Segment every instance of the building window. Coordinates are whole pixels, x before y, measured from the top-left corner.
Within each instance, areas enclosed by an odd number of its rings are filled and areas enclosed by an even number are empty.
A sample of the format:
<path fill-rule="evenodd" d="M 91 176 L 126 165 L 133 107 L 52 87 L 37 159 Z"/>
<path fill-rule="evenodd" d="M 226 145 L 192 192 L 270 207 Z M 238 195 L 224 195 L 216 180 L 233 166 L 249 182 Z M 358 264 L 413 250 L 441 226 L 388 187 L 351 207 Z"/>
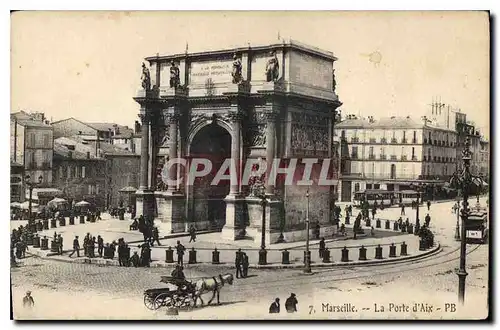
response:
<path fill-rule="evenodd" d="M 352 149 L 352 153 L 351 157 L 354 159 L 357 159 L 358 157 L 358 148 L 357 146 L 353 146 Z"/>
<path fill-rule="evenodd" d="M 366 187 L 367 191 L 368 189 L 372 189 L 372 184 L 368 184 L 367 182 Z"/>
<path fill-rule="evenodd" d="M 70 165 L 67 165 L 67 175 L 68 179 L 71 179 L 72 175 L 72 169 Z"/>
<path fill-rule="evenodd" d="M 416 160 L 415 151 L 415 147 L 412 147 L 412 160 Z"/>
<path fill-rule="evenodd" d="M 43 136 L 44 142 L 44 147 L 48 148 L 50 147 L 50 143 L 49 134 L 44 134 L 44 138 Z"/>
<path fill-rule="evenodd" d="M 84 178 L 85 178 L 85 166 L 82 166 L 81 169 L 81 177 Z"/>
<path fill-rule="evenodd" d="M 429 144 L 432 144 L 431 133 L 430 131 L 428 134 L 428 138 Z"/>
<path fill-rule="evenodd" d="M 354 191 L 357 192 L 360 190 L 360 184 L 359 183 L 355 183 L 354 187 Z"/>
<path fill-rule="evenodd" d="M 61 165 L 59 168 L 59 179 L 63 179 L 63 168 Z"/>
<path fill-rule="evenodd" d="M 346 134 L 345 130 L 342 130 L 341 133 L 341 138 L 344 139 L 345 139 Z"/>
<path fill-rule="evenodd" d="M 375 157 L 374 152 L 374 148 L 375 147 L 371 146 L 369 148 L 369 159 L 374 159 Z"/>
<path fill-rule="evenodd" d="M 380 189 L 380 184 L 374 184 L 374 189 Z"/>
<path fill-rule="evenodd" d="M 92 186 L 93 185 L 88 185 L 88 194 L 91 195 L 92 195 L 92 189 L 93 191 Z"/>
<path fill-rule="evenodd" d="M 30 136 L 30 141 L 31 139 L 30 143 L 31 147 L 35 147 L 35 142 L 36 144 L 35 139 L 35 133 L 31 133 Z"/>
<path fill-rule="evenodd" d="M 412 143 L 417 143 L 416 131 L 413 131 L 413 138 Z"/>
<path fill-rule="evenodd" d="M 406 131 L 403 131 L 403 136 L 402 143 L 406 143 Z"/>

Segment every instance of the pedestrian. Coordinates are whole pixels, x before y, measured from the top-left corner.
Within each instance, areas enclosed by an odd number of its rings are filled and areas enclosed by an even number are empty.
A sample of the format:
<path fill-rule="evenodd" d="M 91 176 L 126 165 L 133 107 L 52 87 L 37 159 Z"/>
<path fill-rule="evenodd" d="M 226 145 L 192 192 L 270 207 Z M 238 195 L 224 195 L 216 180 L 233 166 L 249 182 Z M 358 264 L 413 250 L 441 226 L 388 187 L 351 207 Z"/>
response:
<path fill-rule="evenodd" d="M 99 234 L 97 238 L 98 253 L 100 258 L 102 258 L 103 255 L 104 243 L 103 239 Z"/>
<path fill-rule="evenodd" d="M 147 242 L 143 244 L 141 253 L 142 265 L 144 267 L 150 267 L 151 257 L 151 250 L 149 245 Z"/>
<path fill-rule="evenodd" d="M 137 252 L 138 251 L 134 251 L 134 252 L 131 258 L 130 259 L 130 264 L 137 268 L 139 266 L 140 260 L 139 256 Z"/>
<path fill-rule="evenodd" d="M 376 208 L 375 206 L 372 210 L 372 216 L 373 220 L 375 220 L 376 212 Z"/>
<path fill-rule="evenodd" d="M 405 215 L 405 208 L 404 204 L 401 204 L 401 215 Z"/>
<path fill-rule="evenodd" d="M 428 202 L 427 200 L 427 206 L 429 212 L 431 204 L 431 203 L 430 199 Z"/>
<path fill-rule="evenodd" d="M 22 257 L 23 245 L 22 241 L 18 241 L 16 244 L 16 257 L 17 259 L 21 259 Z"/>
<path fill-rule="evenodd" d="M 158 244 L 158 246 L 161 246 L 161 244 L 159 240 L 159 231 L 157 227 L 154 227 L 153 230 L 153 238 L 151 246 L 153 246 L 154 242 L 156 241 Z"/>
<path fill-rule="evenodd" d="M 96 239 L 95 237 L 91 237 L 89 241 L 89 255 L 91 258 L 95 258 L 95 251 Z"/>
<path fill-rule="evenodd" d="M 63 253 L 63 239 L 60 233 L 58 236 L 58 247 L 59 251 L 58 251 L 61 256 Z"/>
<path fill-rule="evenodd" d="M 245 253 L 243 253 L 242 256 L 242 274 L 245 279 L 248 275 L 249 262 L 248 255 Z"/>
<path fill-rule="evenodd" d="M 324 254 L 325 248 L 326 246 L 324 237 L 322 237 L 319 243 L 319 256 L 322 260 Z"/>
<path fill-rule="evenodd" d="M 425 223 L 428 228 L 430 225 L 431 218 L 429 214 L 427 214 L 425 218 Z"/>
<path fill-rule="evenodd" d="M 25 258 L 26 256 L 25 254 L 28 249 L 28 245 L 27 245 L 26 241 L 21 241 L 22 245 L 22 257 Z"/>
<path fill-rule="evenodd" d="M 124 259 L 124 254 L 125 256 L 124 249 L 124 243 L 123 238 L 120 238 L 118 242 L 118 256 L 119 266 L 125 266 Z"/>
<path fill-rule="evenodd" d="M 318 221 L 315 226 L 315 232 L 314 230 L 315 236 L 315 238 L 318 239 L 320 238 L 320 226 Z"/>
<path fill-rule="evenodd" d="M 23 307 L 28 308 L 30 308 L 34 306 L 34 300 L 32 296 L 31 295 L 31 291 L 27 291 L 25 297 L 23 297 Z"/>
<path fill-rule="evenodd" d="M 190 235 L 190 239 L 189 243 L 194 242 L 196 242 L 196 229 L 193 224 L 191 224 L 189 230 Z"/>
<path fill-rule="evenodd" d="M 297 312 L 297 306 L 298 302 L 294 293 L 291 293 L 290 297 L 288 298 L 287 299 L 285 303 L 285 307 L 288 313 L 292 313 Z"/>
<path fill-rule="evenodd" d="M 176 247 L 177 255 L 177 264 L 183 266 L 183 256 L 185 251 L 185 247 L 181 244 L 179 240 L 178 239 Z"/>
<path fill-rule="evenodd" d="M 242 268 L 242 254 L 241 249 L 238 249 L 237 253 L 236 251 L 235 262 L 236 274 L 236 278 L 238 278 L 242 277 L 242 271 L 241 266 Z"/>
<path fill-rule="evenodd" d="M 371 228 L 370 232 L 372 237 L 376 236 L 375 235 L 375 231 L 373 226 L 371 226 Z"/>
<path fill-rule="evenodd" d="M 69 255 L 70 259 L 76 251 L 77 254 L 77 257 L 80 257 L 79 252 L 80 247 L 79 243 L 78 236 L 75 236 L 75 238 L 73 242 L 73 250 L 71 254 Z"/>
<path fill-rule="evenodd" d="M 280 313 L 280 299 L 278 298 L 276 298 L 274 302 L 270 305 L 269 310 L 269 312 L 270 314 L 275 313 Z"/>

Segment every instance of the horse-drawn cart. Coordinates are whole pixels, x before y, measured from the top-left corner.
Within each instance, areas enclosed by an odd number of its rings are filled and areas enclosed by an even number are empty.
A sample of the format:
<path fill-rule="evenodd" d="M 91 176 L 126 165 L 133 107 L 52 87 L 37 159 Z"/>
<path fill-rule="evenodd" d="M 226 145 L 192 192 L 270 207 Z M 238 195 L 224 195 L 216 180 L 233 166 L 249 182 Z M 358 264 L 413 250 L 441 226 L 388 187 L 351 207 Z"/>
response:
<path fill-rule="evenodd" d="M 151 289 L 144 291 L 144 305 L 151 310 L 156 310 L 162 307 L 187 307 L 195 305 L 195 287 L 191 282 L 179 280 L 166 276 L 162 276 L 161 282 L 174 285 L 177 288 L 173 289 L 168 287 Z"/>

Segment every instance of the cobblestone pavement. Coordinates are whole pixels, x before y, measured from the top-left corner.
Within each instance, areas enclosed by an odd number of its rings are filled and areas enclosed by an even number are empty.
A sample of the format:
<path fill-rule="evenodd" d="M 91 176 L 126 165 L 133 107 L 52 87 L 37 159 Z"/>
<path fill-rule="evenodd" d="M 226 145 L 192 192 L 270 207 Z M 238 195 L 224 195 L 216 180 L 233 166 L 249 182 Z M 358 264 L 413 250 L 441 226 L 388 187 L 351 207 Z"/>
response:
<path fill-rule="evenodd" d="M 224 287 L 221 292 L 221 306 L 199 308 L 189 311 L 181 310 L 178 318 L 201 319 L 269 318 L 267 310 L 274 297 L 281 297 L 282 304 L 291 291 L 296 293 L 299 301 L 299 313 L 292 315 L 282 314 L 272 317 L 285 318 L 356 318 L 365 317 L 386 319 L 391 318 L 483 318 L 487 316 L 488 266 L 488 245 L 468 245 L 466 301 L 466 308 L 458 308 L 456 313 L 444 310 L 444 303 L 457 303 L 457 277 L 454 271 L 459 261 L 458 242 L 453 240 L 456 218 L 450 213 L 451 203 L 431 205 L 431 226 L 443 248 L 442 253 L 425 259 L 410 262 L 371 266 L 338 267 L 330 269 L 316 269 L 313 275 L 303 275 L 300 270 L 251 270 L 247 279 L 236 279 L 233 285 Z M 159 281 L 159 276 L 170 273 L 170 269 L 153 268 L 149 269 L 102 267 L 94 265 L 72 264 L 27 257 L 12 273 L 13 301 L 15 318 L 124 319 L 169 319 L 174 317 L 165 315 L 165 310 L 151 311 L 144 307 L 142 290 L 163 286 Z M 230 267 L 206 265 L 186 266 L 185 273 L 189 279 L 233 271 Z M 412 305 L 416 303 L 426 303 L 434 306 L 433 313 L 389 311 L 390 303 Z M 329 313 L 322 310 L 323 302 L 338 305 L 350 303 L 356 307 L 356 312 L 345 312 Z M 26 290 L 32 290 L 37 306 L 31 312 L 20 308 L 20 301 Z M 375 303 L 386 307 L 384 312 L 375 312 Z"/>

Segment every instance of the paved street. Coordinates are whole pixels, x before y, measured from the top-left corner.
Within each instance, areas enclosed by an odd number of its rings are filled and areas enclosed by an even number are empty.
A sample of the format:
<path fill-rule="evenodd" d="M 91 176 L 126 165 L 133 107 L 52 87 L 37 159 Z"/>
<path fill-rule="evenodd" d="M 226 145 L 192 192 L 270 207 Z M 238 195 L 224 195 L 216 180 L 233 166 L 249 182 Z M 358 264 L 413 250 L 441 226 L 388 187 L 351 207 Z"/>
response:
<path fill-rule="evenodd" d="M 468 245 L 466 308 L 459 310 L 460 315 L 444 311 L 444 303 L 457 303 L 457 277 L 454 271 L 458 266 L 459 244 L 453 240 L 456 218 L 450 213 L 451 203 L 431 205 L 431 226 L 443 248 L 442 252 L 435 256 L 411 262 L 373 266 L 340 267 L 314 270 L 314 275 L 303 275 L 300 270 L 251 270 L 248 279 L 236 279 L 233 286 L 224 287 L 221 292 L 222 306 L 200 308 L 190 311 L 180 311 L 179 318 L 212 318 L 216 308 L 218 318 L 236 318 L 244 313 L 247 317 L 268 318 L 267 312 L 269 305 L 275 297 L 280 297 L 284 308 L 284 301 L 291 292 L 296 293 L 299 303 L 299 313 L 293 315 L 281 313 L 278 317 L 346 318 L 370 317 L 377 318 L 446 318 L 478 316 L 486 317 L 488 270 L 488 246 Z M 20 267 L 12 271 L 14 313 L 16 318 L 107 318 L 154 319 L 173 318 L 165 315 L 164 309 L 155 312 L 144 308 L 142 293 L 145 289 L 164 286 L 160 281 L 160 275 L 165 275 L 166 269 L 156 268 L 147 269 L 104 267 L 94 265 L 72 264 L 27 257 Z M 185 271 L 187 278 L 196 278 L 234 271 L 223 266 L 199 265 L 187 265 Z M 435 305 L 433 313 L 423 313 L 387 311 L 390 303 L 412 304 L 417 302 Z M 322 313 L 322 303 L 341 305 L 348 302 L 356 306 L 358 312 Z M 31 311 L 24 311 L 19 305 L 25 290 L 32 290 L 37 306 Z M 379 308 L 385 306 L 385 312 L 375 312 L 375 302 Z M 391 209 L 383 212 L 395 212 Z"/>

